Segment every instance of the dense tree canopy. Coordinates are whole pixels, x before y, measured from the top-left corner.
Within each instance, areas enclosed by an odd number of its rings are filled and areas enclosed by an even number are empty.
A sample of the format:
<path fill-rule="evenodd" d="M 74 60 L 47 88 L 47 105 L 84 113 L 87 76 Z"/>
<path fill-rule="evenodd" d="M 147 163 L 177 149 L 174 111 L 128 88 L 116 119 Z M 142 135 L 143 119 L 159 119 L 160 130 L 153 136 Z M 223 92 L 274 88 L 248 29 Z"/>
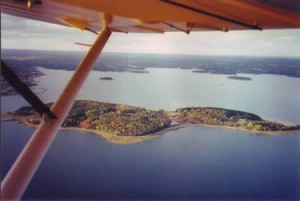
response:
<path fill-rule="evenodd" d="M 166 112 L 162 110 L 157 111 L 149 110 L 143 108 L 126 105 L 98 102 L 94 101 L 78 100 L 74 104 L 62 125 L 64 127 L 73 127 L 89 129 L 102 131 L 119 136 L 140 136 L 154 133 L 172 126 L 172 121 L 181 124 L 198 124 L 223 126 L 258 132 L 261 131 L 282 131 L 300 129 L 300 126 L 288 126 L 274 122 L 266 121 L 254 114 L 238 111 L 220 108 L 204 107 L 197 107 L 181 108 L 171 112 Z M 35 117 L 39 115 L 30 107 L 26 106 L 15 111 L 15 115 L 22 116 L 33 117 L 27 119 L 27 123 L 35 125 L 39 124 L 39 121 Z M 51 103 L 47 104 L 50 108 Z"/>

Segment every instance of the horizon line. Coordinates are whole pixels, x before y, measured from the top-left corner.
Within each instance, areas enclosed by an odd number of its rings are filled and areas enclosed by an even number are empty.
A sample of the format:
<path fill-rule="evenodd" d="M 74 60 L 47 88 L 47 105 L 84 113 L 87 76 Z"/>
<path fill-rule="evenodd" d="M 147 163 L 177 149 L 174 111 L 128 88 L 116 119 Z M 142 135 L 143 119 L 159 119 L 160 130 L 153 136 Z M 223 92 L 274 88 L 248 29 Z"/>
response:
<path fill-rule="evenodd" d="M 105 50 L 101 53 L 109 53 L 116 54 L 120 53 L 121 54 L 132 54 L 155 55 L 176 55 L 193 56 L 197 56 L 216 57 L 250 57 L 269 58 L 285 58 L 296 59 L 300 59 L 300 56 L 288 56 L 268 55 L 248 55 L 228 54 L 192 54 L 186 53 L 188 54 L 182 53 L 163 53 L 143 52 L 133 52 L 105 51 Z M 62 52 L 80 52 L 85 53 L 89 50 L 86 51 L 82 50 L 66 50 L 40 49 L 32 49 L 12 48 L 1 48 L 1 55 L 3 50 L 7 50 L 26 51 L 43 51 Z"/>

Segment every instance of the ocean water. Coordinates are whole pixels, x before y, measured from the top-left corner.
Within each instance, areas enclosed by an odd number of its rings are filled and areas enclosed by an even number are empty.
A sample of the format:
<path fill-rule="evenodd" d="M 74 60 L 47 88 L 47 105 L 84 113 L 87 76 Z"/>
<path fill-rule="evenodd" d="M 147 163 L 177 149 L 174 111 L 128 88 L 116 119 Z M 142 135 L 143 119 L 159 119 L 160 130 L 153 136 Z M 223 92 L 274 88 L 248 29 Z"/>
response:
<path fill-rule="evenodd" d="M 181 107 L 195 106 L 196 107 L 203 106 L 220 107 L 254 113 L 268 120 L 278 121 L 283 123 L 296 124 L 300 124 L 300 93 L 298 93 L 300 84 L 300 79 L 290 77 L 274 75 L 265 75 L 240 74 L 238 75 L 250 77 L 252 81 L 229 80 L 226 75 L 206 74 L 194 73 L 190 70 L 163 68 L 148 68 L 149 73 L 143 74 L 93 71 L 90 75 L 79 95 L 78 99 L 94 100 L 139 106 L 156 110 L 160 109 L 169 110 L 174 110 Z M 40 76 L 37 80 L 40 84 L 35 91 L 40 91 L 44 88 L 49 89 L 43 94 L 38 95 L 44 102 L 54 101 L 61 92 L 65 84 L 72 74 L 72 71 L 57 70 L 39 69 L 49 76 Z M 99 77 L 112 77 L 114 81 L 98 80 Z"/>
<path fill-rule="evenodd" d="M 92 134 L 73 131 L 60 131 L 24 195 L 24 199 L 115 199 L 119 198 L 138 199 L 176 199 L 185 199 L 300 199 L 300 133 L 281 135 L 268 136 L 245 133 L 226 129 L 199 127 L 190 127 L 168 133 L 151 140 L 138 143 L 123 145 L 110 143 L 100 136 Z M 94 100 L 140 106 L 150 109 L 173 110 L 180 107 L 197 106 L 206 106 L 221 107 L 255 113 L 266 119 L 291 124 L 300 124 L 300 95 L 297 91 L 300 85 L 300 79 L 282 76 L 240 74 L 252 78 L 252 81 L 228 80 L 226 75 L 203 74 L 193 73 L 189 70 L 160 68 L 154 69 L 149 68 L 147 74 L 142 74 L 107 72 L 92 72 L 80 93 L 78 99 Z M 5 175 L 11 165 L 35 129 L 21 126 L 16 122 L 1 122 L 2 146 L 1 145 L 3 175 Z M 52 70 L 40 68 L 46 75 L 38 78 L 39 84 L 34 90 L 39 93 L 44 88 L 49 89 L 44 93 L 38 94 L 44 102 L 51 102 L 59 95 L 72 72 L 61 70 Z M 12 111 L 26 104 L 19 96 L 1 97 L 1 106 L 2 112 Z M 97 80 L 103 76 L 114 77 L 113 81 Z"/>

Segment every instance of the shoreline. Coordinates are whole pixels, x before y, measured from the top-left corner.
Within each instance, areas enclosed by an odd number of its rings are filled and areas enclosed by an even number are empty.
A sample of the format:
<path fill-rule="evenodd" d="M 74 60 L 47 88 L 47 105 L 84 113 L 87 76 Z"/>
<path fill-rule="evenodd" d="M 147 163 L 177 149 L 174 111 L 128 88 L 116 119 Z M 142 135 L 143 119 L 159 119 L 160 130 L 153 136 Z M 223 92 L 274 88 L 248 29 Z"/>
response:
<path fill-rule="evenodd" d="M 69 127 L 65 128 L 61 127 L 60 130 L 64 130 L 77 131 L 87 133 L 96 134 L 101 136 L 111 143 L 120 144 L 127 144 L 141 142 L 153 139 L 169 132 L 193 126 L 214 128 L 225 129 L 235 130 L 243 133 L 252 134 L 269 135 L 267 136 L 274 135 L 283 135 L 292 134 L 300 131 L 300 129 L 284 131 L 255 131 L 239 128 L 227 126 L 216 125 L 200 124 L 181 123 L 156 132 L 154 133 L 141 136 L 118 136 L 104 131 L 88 129 L 75 127 Z M 28 117 L 18 116 L 5 113 L 7 114 L 1 114 L 1 121 L 5 121 L 12 120 L 19 121 L 21 125 L 36 128 L 39 126 L 37 125 L 33 125 L 24 121 L 27 119 L 37 120 L 41 120 L 41 118 L 32 117 Z"/>
<path fill-rule="evenodd" d="M 77 131 L 87 133 L 96 134 L 101 136 L 111 143 L 120 144 L 128 144 L 132 143 L 141 142 L 147 140 L 153 139 L 162 135 L 169 132 L 183 128 L 191 126 L 192 125 L 183 124 L 179 124 L 181 125 L 175 125 L 156 132 L 151 134 L 140 136 L 118 136 L 104 131 L 88 129 L 75 127 L 68 127 L 64 128 L 62 127 L 58 130 L 64 130 Z M 27 119 L 37 120 L 41 120 L 41 118 L 32 117 L 28 117 L 18 116 L 5 113 L 7 114 L 1 114 L 1 121 L 19 121 L 22 126 L 25 126 L 33 128 L 37 128 L 39 126 L 37 125 L 33 125 L 24 121 Z"/>
<path fill-rule="evenodd" d="M 249 130 L 241 128 L 226 126 L 215 125 L 201 124 L 191 124 L 191 126 L 208 127 L 215 128 L 226 129 L 239 131 L 245 133 L 251 134 L 268 135 L 279 135 L 279 134 L 283 135 L 292 134 L 298 132 L 300 132 L 300 129 L 291 130 L 281 131 L 257 131 Z"/>

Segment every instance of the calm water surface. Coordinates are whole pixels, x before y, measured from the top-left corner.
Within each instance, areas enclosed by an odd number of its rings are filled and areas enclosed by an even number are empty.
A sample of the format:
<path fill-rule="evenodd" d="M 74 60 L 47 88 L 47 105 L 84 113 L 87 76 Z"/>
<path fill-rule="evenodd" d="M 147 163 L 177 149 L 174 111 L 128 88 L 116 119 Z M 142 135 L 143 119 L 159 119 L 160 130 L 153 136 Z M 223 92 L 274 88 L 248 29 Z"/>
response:
<path fill-rule="evenodd" d="M 300 92 L 299 94 L 300 79 L 283 76 L 269 75 L 260 75 L 240 74 L 252 78 L 253 81 L 241 81 L 228 79 L 227 75 L 223 75 L 192 73 L 191 70 L 172 69 L 164 68 L 155 69 L 148 68 L 149 74 L 120 73 L 108 72 L 93 72 L 89 77 L 79 95 L 79 99 L 104 101 L 145 107 L 149 109 L 156 109 L 173 110 L 181 107 L 194 106 L 204 106 L 221 107 L 255 113 L 266 119 L 287 123 L 300 124 Z M 60 70 L 51 70 L 43 69 L 42 71 L 50 76 L 43 76 L 39 78 L 40 84 L 39 88 L 48 88 L 48 91 L 40 96 L 44 101 L 54 101 L 62 90 L 62 88 L 73 72 Z M 103 76 L 113 77 L 113 81 L 98 80 L 98 78 Z"/>
<path fill-rule="evenodd" d="M 60 131 L 24 196 L 29 199 L 38 199 L 47 198 L 51 199 L 124 198 L 208 198 L 217 199 L 221 198 L 234 199 L 300 199 L 300 133 L 284 135 L 267 136 L 243 133 L 236 131 L 212 128 L 198 127 L 190 127 L 168 133 L 155 139 L 139 143 L 124 145 L 113 144 L 108 142 L 100 136 L 72 131 Z M 179 107 L 194 106 L 214 106 L 241 110 L 255 113 L 266 119 L 293 124 L 300 123 L 300 96 L 297 89 L 300 84 L 300 79 L 269 75 L 248 75 L 253 81 L 242 81 L 230 80 L 224 75 L 212 75 L 192 73 L 186 70 L 172 69 L 150 69 L 148 74 L 113 73 L 93 72 L 80 94 L 80 99 L 89 99 L 142 106 L 152 109 L 160 109 L 171 110 Z M 16 122 L 2 122 L 1 128 L 2 138 L 1 152 L 3 161 L 2 165 L 4 176 L 11 165 L 31 135 L 34 129 L 21 126 Z M 50 88 L 47 92 L 38 95 L 46 102 L 50 102 L 60 93 L 62 85 L 72 73 L 67 71 L 42 69 L 48 75 L 39 78 L 40 85 L 34 90 L 38 91 L 42 88 Z M 11 111 L 26 104 L 19 96 L 2 97 L 1 111 Z M 111 81 L 97 80 L 102 76 L 110 76 L 115 79 Z"/>

